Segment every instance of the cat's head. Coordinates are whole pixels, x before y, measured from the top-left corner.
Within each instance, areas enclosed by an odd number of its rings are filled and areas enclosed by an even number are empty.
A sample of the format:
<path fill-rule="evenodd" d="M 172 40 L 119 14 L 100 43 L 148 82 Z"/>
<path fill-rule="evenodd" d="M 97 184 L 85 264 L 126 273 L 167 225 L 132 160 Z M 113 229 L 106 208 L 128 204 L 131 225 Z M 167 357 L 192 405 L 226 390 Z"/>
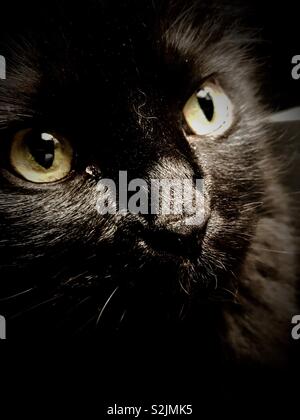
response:
<path fill-rule="evenodd" d="M 158 323 L 183 317 L 192 295 L 203 302 L 211 295 L 235 290 L 234 277 L 239 270 L 256 225 L 265 188 L 264 171 L 268 164 L 265 152 L 266 131 L 263 123 L 264 112 L 259 102 L 248 38 L 239 28 L 232 8 L 212 2 L 182 1 L 149 2 L 127 1 L 89 1 L 80 6 L 73 3 L 51 1 L 35 9 L 23 4 L 16 17 L 13 4 L 1 14 L 5 22 L 2 28 L 1 52 L 7 59 L 7 78 L 0 83 L 1 165 L 0 215 L 1 219 L 0 258 L 1 275 L 0 292 L 1 306 L 9 318 L 30 330 L 38 325 L 40 334 L 55 326 L 73 332 L 80 329 L 110 326 L 114 328 L 142 319 Z M 192 214 L 185 211 L 176 215 L 121 213 L 101 215 L 96 207 L 103 193 L 98 182 L 104 178 L 113 180 L 118 185 L 120 171 L 127 171 L 128 180 L 143 179 L 149 189 L 151 180 L 174 179 L 192 182 L 193 189 L 197 180 L 203 180 L 202 222 L 189 225 L 185 222 Z"/>

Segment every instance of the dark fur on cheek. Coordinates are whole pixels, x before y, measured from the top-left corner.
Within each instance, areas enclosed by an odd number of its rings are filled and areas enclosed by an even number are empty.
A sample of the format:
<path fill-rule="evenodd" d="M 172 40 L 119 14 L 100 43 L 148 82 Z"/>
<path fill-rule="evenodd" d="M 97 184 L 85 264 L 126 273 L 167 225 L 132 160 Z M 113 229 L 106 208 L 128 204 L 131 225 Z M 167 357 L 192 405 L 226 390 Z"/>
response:
<path fill-rule="evenodd" d="M 239 27 L 238 11 L 229 6 L 220 8 L 216 2 L 149 2 L 147 7 L 136 2 L 88 2 L 83 10 L 75 5 L 54 1 L 36 12 L 40 19 L 35 19 L 24 9 L 16 34 L 12 32 L 13 8 L 2 13 L 5 18 L 1 47 L 7 55 L 8 80 L 0 86 L 1 169 L 0 188 L 0 313 L 6 315 L 11 335 L 20 338 L 25 334 L 32 337 L 119 334 L 175 331 L 191 331 L 192 335 L 201 331 L 208 354 L 248 361 L 277 362 L 287 360 L 290 320 L 297 311 L 295 290 L 296 252 L 287 199 L 277 177 L 277 162 L 273 159 L 270 146 L 275 135 L 266 122 L 268 112 L 260 101 L 257 66 L 252 56 L 251 37 Z M 172 174 L 181 180 L 203 178 L 206 204 L 210 214 L 205 229 L 192 229 L 183 235 L 161 233 L 154 219 L 140 215 L 98 215 L 96 207 L 98 197 L 97 184 L 100 178 L 118 179 L 118 171 L 127 170 L 130 178 L 169 178 Z M 30 127 L 53 130 L 69 139 L 77 153 L 72 173 L 64 180 L 51 184 L 32 184 L 13 174 L 8 163 L 9 145 L 15 131 Z M 218 81 L 234 105 L 234 124 L 221 138 L 201 137 L 192 141 L 183 134 L 182 109 L 187 100 L 209 76 Z"/>

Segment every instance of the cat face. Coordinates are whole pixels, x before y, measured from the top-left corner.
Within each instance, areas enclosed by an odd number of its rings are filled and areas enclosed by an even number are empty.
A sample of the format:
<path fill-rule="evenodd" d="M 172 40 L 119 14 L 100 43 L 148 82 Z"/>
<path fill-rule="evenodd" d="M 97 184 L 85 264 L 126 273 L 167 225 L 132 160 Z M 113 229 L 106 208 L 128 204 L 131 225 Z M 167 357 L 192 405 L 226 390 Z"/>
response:
<path fill-rule="evenodd" d="M 264 114 L 256 94 L 255 67 L 248 52 L 246 35 L 234 29 L 233 9 L 220 8 L 213 2 L 122 2 L 90 1 L 82 7 L 54 1 L 40 9 L 20 6 L 17 21 L 13 8 L 4 11 L 5 26 L 2 30 L 1 52 L 7 59 L 7 79 L 0 84 L 1 160 L 0 197 L 1 236 L 0 242 L 1 306 L 11 325 L 12 334 L 18 335 L 26 327 L 26 334 L 67 333 L 135 328 L 141 323 L 145 326 L 167 325 L 189 317 L 195 302 L 200 303 L 235 290 L 235 282 L 261 212 L 265 185 L 264 168 L 266 164 Z M 184 223 L 190 215 L 183 211 L 180 215 L 98 214 L 97 205 L 101 191 L 97 186 L 100 179 L 107 178 L 118 184 L 119 171 L 127 171 L 128 179 L 144 179 L 148 188 L 152 179 L 158 179 L 203 180 L 203 221 L 190 227 Z"/>

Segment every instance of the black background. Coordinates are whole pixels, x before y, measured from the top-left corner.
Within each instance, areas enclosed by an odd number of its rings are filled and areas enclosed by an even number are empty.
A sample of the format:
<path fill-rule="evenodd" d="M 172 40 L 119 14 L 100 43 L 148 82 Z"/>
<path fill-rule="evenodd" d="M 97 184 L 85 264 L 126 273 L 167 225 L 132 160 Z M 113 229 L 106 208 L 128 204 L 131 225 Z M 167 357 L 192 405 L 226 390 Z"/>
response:
<path fill-rule="evenodd" d="M 266 0 L 262 1 L 254 0 L 249 7 L 250 11 L 251 21 L 259 28 L 263 41 L 258 49 L 265 59 L 265 79 L 266 97 L 267 101 L 271 100 L 275 109 L 285 109 L 289 107 L 300 105 L 300 80 L 293 80 L 291 73 L 294 66 L 291 62 L 294 55 L 300 54 L 300 3 L 289 1 L 271 2 Z"/>

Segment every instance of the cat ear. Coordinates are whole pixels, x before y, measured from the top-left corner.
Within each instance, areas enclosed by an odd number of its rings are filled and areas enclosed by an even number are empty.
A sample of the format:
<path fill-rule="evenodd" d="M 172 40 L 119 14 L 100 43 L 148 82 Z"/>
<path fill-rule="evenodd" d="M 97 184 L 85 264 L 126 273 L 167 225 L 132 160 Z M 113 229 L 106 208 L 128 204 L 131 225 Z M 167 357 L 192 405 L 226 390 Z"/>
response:
<path fill-rule="evenodd" d="M 268 117 L 268 121 L 274 123 L 293 122 L 300 121 L 300 107 L 295 107 L 293 108 L 292 108 L 275 113 Z"/>

